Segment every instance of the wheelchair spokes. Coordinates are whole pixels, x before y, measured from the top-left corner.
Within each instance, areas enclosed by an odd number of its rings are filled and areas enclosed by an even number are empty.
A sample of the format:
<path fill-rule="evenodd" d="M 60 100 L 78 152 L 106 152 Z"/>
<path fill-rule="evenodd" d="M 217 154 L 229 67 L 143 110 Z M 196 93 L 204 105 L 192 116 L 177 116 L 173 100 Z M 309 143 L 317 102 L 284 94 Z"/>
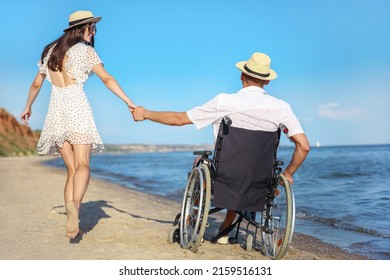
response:
<path fill-rule="evenodd" d="M 273 259 L 279 259 L 283 257 L 287 250 L 288 246 L 292 239 L 295 220 L 295 209 L 293 192 L 288 182 L 282 174 L 279 177 L 282 184 L 278 184 L 274 194 L 274 198 L 272 198 L 266 203 L 266 207 L 262 219 L 263 229 L 261 234 L 262 244 L 262 252 L 266 255 Z"/>
<path fill-rule="evenodd" d="M 202 164 L 193 169 L 189 177 L 186 188 L 183 200 L 180 222 L 180 243 L 183 248 L 189 249 L 195 253 L 203 237 L 207 221 L 210 203 L 210 195 L 211 191 L 210 180 L 210 174 L 209 169 L 206 165 Z"/>

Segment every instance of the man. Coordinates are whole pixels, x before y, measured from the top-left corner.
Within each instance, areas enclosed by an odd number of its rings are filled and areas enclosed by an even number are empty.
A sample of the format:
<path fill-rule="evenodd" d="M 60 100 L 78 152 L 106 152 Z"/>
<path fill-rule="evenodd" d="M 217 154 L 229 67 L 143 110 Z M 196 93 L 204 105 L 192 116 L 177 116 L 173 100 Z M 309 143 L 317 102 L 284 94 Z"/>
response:
<path fill-rule="evenodd" d="M 283 126 L 288 129 L 288 136 L 295 146 L 291 161 L 283 172 L 283 174 L 290 183 L 293 184 L 293 176 L 305 159 L 310 149 L 308 140 L 299 122 L 292 111 L 290 105 L 279 99 L 272 97 L 262 88 L 278 76 L 270 67 L 271 60 L 266 54 L 255 52 L 248 61 L 237 62 L 236 67 L 241 70 L 242 89 L 233 94 L 229 94 L 221 93 L 203 105 L 194 108 L 186 112 L 160 112 L 148 110 L 143 107 L 136 108 L 133 112 L 133 117 L 135 121 L 142 121 L 146 119 L 163 124 L 175 126 L 180 126 L 190 124 L 194 124 L 197 129 L 201 129 L 213 123 L 214 138 L 216 139 L 220 123 L 224 116 L 229 116 L 232 121 L 232 126 L 251 130 L 274 131 Z M 220 232 L 227 228 L 234 220 L 236 215 L 234 211 L 228 209 L 225 219 L 219 228 Z M 225 236 L 216 241 L 221 244 L 228 244 L 228 236 Z"/>

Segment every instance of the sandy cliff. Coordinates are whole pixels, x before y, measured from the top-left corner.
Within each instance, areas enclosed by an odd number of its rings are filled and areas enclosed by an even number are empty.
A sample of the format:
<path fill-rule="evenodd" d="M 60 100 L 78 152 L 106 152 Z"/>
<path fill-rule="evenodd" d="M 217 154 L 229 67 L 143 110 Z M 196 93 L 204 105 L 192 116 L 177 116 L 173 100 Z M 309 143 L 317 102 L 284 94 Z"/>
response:
<path fill-rule="evenodd" d="M 25 155 L 34 154 L 36 145 L 39 138 L 39 132 L 32 131 L 30 127 L 17 121 L 17 119 L 3 108 L 0 108 L 0 156 L 8 156 Z"/>

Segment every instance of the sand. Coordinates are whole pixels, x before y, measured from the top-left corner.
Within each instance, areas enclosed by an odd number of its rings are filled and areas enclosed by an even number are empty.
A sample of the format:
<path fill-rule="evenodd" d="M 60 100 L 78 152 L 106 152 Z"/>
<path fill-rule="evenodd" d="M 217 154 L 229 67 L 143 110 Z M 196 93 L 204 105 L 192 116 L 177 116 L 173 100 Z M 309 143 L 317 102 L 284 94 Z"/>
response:
<path fill-rule="evenodd" d="M 218 223 L 218 215 L 209 219 L 210 225 L 206 232 L 205 241 L 201 245 L 197 253 L 182 249 L 178 243 L 170 244 L 167 240 L 168 232 L 180 207 L 179 203 L 161 197 L 134 191 L 106 181 L 92 178 L 80 212 L 80 228 L 84 233 L 79 239 L 71 240 L 65 237 L 66 218 L 63 197 L 63 188 L 66 176 L 64 171 L 45 166 L 41 163 L 51 157 L 29 156 L 31 157 L 14 157 L 0 158 L 0 260 L 7 260 L 256 260 L 269 259 L 255 251 L 247 252 L 239 244 L 231 245 L 218 245 L 210 243 L 210 237 Z M 350 254 L 334 246 L 323 243 L 312 237 L 299 234 L 295 234 L 291 245 L 284 259 L 291 260 L 359 260 L 367 258 L 361 256 Z"/>

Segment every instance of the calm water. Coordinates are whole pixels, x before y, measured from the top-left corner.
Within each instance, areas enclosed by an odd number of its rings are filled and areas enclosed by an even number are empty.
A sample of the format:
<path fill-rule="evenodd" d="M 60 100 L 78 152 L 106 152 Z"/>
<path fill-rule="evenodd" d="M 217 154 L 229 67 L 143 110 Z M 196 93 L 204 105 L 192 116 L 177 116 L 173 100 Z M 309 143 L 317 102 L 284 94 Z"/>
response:
<path fill-rule="evenodd" d="M 334 244 L 348 251 L 365 255 L 373 259 L 390 259 L 390 189 L 385 176 L 390 173 L 390 144 L 379 146 L 354 146 L 313 148 L 305 162 L 298 171 L 294 177 L 295 182 L 294 189 L 296 201 L 296 222 L 295 231 L 314 236 L 325 242 Z M 180 201 L 186 183 L 187 173 L 191 169 L 193 158 L 192 152 L 174 152 L 170 153 L 156 153 L 104 154 L 94 155 L 91 160 L 91 172 L 93 176 L 104 179 L 144 192 L 162 195 Z M 280 148 L 277 159 L 288 162 L 291 157 L 292 148 Z M 47 162 L 52 166 L 63 168 L 62 160 L 58 158 Z"/>

